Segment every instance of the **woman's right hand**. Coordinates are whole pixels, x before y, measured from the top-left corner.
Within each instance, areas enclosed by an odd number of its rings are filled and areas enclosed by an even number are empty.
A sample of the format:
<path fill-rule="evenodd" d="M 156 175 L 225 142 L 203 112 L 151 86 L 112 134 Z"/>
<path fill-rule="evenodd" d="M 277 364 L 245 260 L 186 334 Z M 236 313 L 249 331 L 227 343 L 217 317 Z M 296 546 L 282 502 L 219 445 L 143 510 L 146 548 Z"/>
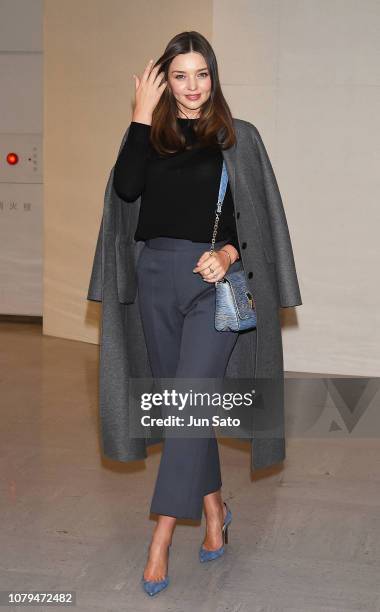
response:
<path fill-rule="evenodd" d="M 160 80 L 157 75 L 160 68 L 160 64 L 156 66 L 152 69 L 153 60 L 150 60 L 147 65 L 140 80 L 137 75 L 133 74 L 135 81 L 135 104 L 132 121 L 136 121 L 151 124 L 153 112 L 167 84 L 166 80 L 159 84 Z"/>

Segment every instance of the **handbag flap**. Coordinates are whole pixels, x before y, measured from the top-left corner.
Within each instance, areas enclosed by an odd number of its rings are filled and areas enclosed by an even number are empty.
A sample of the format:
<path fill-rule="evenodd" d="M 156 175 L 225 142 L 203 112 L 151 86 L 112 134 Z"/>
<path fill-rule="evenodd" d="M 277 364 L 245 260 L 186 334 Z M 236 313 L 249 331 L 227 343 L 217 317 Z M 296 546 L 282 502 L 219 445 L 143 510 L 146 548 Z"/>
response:
<path fill-rule="evenodd" d="M 227 273 L 224 277 L 225 281 L 229 283 L 231 291 L 236 307 L 237 312 L 240 319 L 247 319 L 251 317 L 255 306 L 254 300 L 252 295 L 247 288 L 244 272 L 241 269 Z M 252 301 L 252 307 L 250 303 L 250 298 Z"/>

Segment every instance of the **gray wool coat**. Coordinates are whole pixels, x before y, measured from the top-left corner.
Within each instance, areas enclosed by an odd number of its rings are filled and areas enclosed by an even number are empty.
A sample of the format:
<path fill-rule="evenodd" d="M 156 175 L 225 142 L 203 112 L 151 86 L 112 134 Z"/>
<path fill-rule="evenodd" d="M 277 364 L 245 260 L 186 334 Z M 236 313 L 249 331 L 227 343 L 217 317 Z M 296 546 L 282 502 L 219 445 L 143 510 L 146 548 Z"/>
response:
<path fill-rule="evenodd" d="M 251 440 L 251 468 L 255 469 L 269 466 L 283 460 L 285 456 L 283 355 L 279 308 L 302 305 L 301 297 L 287 222 L 281 197 L 273 169 L 259 132 L 249 121 L 233 118 L 238 143 L 223 151 L 234 203 L 235 217 L 242 262 L 248 286 L 254 297 L 257 315 L 257 328 L 239 333 L 226 370 L 226 378 L 251 378 L 254 386 L 260 380 L 277 380 L 276 393 L 272 393 L 272 385 L 264 385 L 257 404 L 258 426 Z M 129 420 L 133 417 L 129 389 L 129 377 L 152 377 L 137 301 L 136 264 L 145 242 L 133 240 L 139 214 L 141 195 L 133 202 L 126 202 L 119 198 L 113 187 L 113 167 L 105 191 L 103 214 L 95 251 L 87 299 L 102 302 L 99 377 L 99 404 L 102 450 L 108 458 L 125 462 L 147 458 L 147 446 L 163 441 L 163 437 L 130 437 L 129 432 Z M 128 127 L 121 142 L 119 153 L 128 134 Z"/>

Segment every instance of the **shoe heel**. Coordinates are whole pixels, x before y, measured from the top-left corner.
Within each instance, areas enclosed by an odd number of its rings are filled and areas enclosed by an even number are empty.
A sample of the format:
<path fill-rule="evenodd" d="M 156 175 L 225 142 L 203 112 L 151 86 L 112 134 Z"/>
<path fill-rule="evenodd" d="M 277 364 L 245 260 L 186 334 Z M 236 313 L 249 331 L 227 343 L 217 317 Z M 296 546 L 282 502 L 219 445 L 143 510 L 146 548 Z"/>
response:
<path fill-rule="evenodd" d="M 228 542 L 228 525 L 226 525 L 224 532 L 224 544 L 227 544 Z"/>
<path fill-rule="evenodd" d="M 228 527 L 231 522 L 232 518 L 232 514 L 225 501 L 224 503 L 227 513 L 223 523 L 222 530 L 222 536 L 223 542 L 222 546 L 218 549 L 213 551 L 209 551 L 201 546 L 199 553 L 200 562 L 211 561 L 218 558 L 224 554 L 224 545 L 228 543 Z"/>

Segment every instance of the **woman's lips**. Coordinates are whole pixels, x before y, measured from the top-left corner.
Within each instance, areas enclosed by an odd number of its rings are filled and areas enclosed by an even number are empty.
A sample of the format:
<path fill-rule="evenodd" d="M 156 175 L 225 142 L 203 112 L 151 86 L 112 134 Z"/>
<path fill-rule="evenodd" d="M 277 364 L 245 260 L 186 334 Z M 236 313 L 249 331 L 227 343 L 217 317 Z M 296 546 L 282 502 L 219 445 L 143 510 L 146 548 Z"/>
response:
<path fill-rule="evenodd" d="M 202 94 L 197 94 L 199 95 L 186 95 L 187 98 L 191 100 L 197 100 L 200 96 Z"/>

